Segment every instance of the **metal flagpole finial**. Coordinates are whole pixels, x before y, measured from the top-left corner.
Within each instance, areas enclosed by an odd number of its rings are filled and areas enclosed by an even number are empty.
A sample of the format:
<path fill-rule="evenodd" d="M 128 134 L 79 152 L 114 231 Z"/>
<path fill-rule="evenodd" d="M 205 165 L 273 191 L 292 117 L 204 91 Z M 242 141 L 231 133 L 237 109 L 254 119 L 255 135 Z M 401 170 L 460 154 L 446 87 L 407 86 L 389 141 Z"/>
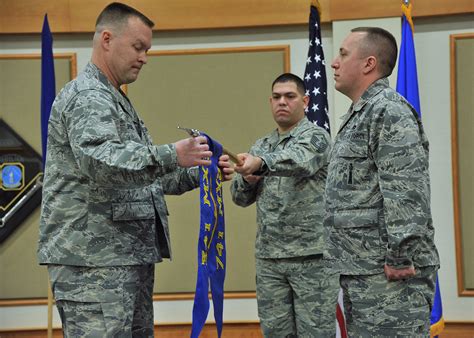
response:
<path fill-rule="evenodd" d="M 181 126 L 177 126 L 177 128 L 186 132 L 192 137 L 196 137 L 200 135 L 200 131 L 196 129 L 180 127 Z"/>

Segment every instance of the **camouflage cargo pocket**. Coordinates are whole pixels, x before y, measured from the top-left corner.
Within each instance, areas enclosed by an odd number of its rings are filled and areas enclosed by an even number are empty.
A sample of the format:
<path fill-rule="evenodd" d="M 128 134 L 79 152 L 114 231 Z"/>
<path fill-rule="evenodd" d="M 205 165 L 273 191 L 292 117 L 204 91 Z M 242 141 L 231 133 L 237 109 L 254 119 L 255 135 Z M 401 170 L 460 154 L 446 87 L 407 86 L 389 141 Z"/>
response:
<path fill-rule="evenodd" d="M 123 251 L 129 250 L 131 252 L 145 252 L 155 247 L 156 230 L 155 221 L 155 210 L 153 204 L 145 201 L 132 202 L 112 203 L 112 219 L 114 224 L 113 231 L 119 243 L 116 248 Z"/>
<path fill-rule="evenodd" d="M 78 284 L 57 282 L 54 286 L 54 294 L 58 308 L 63 323 L 64 337 L 106 337 L 127 336 L 131 336 L 131 311 L 126 309 L 128 302 L 125 301 L 123 290 L 119 288 L 113 289 L 108 289 L 99 285 L 94 287 Z"/>
<path fill-rule="evenodd" d="M 100 289 L 98 285 L 97 288 L 92 288 L 88 287 L 84 284 L 75 284 L 63 282 L 56 282 L 54 285 L 54 296 L 56 301 L 63 300 L 78 302 L 91 303 L 111 302 L 122 301 L 122 292 L 112 289 L 101 288 Z"/>
<path fill-rule="evenodd" d="M 379 211 L 376 209 L 359 209 L 355 210 L 342 210 L 335 212 L 333 220 L 333 225 L 342 236 L 338 242 L 345 252 L 354 257 L 378 257 L 383 254 L 382 246 L 383 244 L 380 236 L 379 225 Z"/>

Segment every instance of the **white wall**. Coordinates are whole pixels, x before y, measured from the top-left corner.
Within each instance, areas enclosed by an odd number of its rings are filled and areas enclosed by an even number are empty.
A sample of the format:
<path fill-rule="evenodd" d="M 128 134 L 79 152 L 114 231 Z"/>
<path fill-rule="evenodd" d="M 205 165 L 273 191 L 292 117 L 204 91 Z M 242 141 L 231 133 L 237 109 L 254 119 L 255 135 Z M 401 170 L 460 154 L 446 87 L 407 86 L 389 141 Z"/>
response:
<path fill-rule="evenodd" d="M 415 38 L 422 113 L 426 131 L 431 142 L 432 209 L 436 231 L 435 239 L 441 255 L 441 269 L 439 274 L 445 319 L 451 321 L 474 321 L 474 298 L 457 297 L 452 190 L 450 134 L 450 89 L 449 56 L 449 35 L 474 31 L 474 15 L 437 18 L 415 20 Z M 289 44 L 291 53 L 291 71 L 299 75 L 303 75 L 307 51 L 307 41 L 308 33 L 305 27 L 216 30 L 155 33 L 152 50 L 206 48 L 222 48 L 242 46 L 256 46 Z M 27 307 L 0 307 L 0 329 L 13 328 L 46 327 L 46 306 L 29 306 Z M 91 34 L 54 36 L 54 53 L 76 52 L 78 59 L 79 72 L 89 60 L 91 53 Z M 167 301 L 155 303 L 155 320 L 159 323 L 187 323 L 191 321 L 192 301 Z M 8 36 L 0 35 L 0 54 L 40 53 L 40 35 L 28 35 Z M 247 321 L 258 320 L 255 299 L 225 301 L 224 319 L 228 321 Z M 329 88 L 328 88 L 331 122 L 335 125 L 333 80 L 330 65 L 333 55 L 333 50 L 338 50 L 331 25 L 323 25 L 323 43 L 326 60 Z M 339 103 L 338 108 L 343 109 L 343 115 L 348 108 Z M 56 316 L 54 325 L 59 326 L 59 322 Z M 393 32 L 398 37 L 400 32 Z"/>

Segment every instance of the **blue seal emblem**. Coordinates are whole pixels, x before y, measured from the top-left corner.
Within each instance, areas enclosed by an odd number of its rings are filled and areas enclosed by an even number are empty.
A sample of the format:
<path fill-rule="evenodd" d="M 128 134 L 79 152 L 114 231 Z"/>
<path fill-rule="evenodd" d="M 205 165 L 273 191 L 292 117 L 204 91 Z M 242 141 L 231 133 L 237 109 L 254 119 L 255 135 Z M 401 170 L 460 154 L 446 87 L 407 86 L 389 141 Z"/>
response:
<path fill-rule="evenodd" d="M 2 187 L 6 189 L 13 189 L 18 188 L 22 185 L 23 181 L 23 169 L 18 165 L 8 165 L 4 166 L 1 172 L 2 182 Z"/>

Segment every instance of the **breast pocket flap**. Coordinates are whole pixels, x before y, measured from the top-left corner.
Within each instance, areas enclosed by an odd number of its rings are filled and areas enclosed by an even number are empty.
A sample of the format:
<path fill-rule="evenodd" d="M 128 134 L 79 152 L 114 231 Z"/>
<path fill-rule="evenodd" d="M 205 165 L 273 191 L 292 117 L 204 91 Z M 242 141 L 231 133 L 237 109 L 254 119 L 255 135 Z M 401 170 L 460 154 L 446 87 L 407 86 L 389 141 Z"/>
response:
<path fill-rule="evenodd" d="M 358 145 L 350 145 L 345 147 L 341 147 L 341 149 L 339 149 L 338 154 L 340 157 L 349 158 L 367 158 L 368 156 L 368 150 L 366 146 Z"/>
<path fill-rule="evenodd" d="M 120 203 L 112 203 L 112 217 L 114 221 L 140 220 L 145 219 L 153 219 L 155 216 L 155 211 L 153 203 L 147 202 L 124 202 Z"/>
<path fill-rule="evenodd" d="M 374 209 L 363 209 L 361 210 L 343 210 L 335 212 L 333 222 L 334 228 L 353 228 L 374 227 L 378 226 L 379 220 L 378 214 L 379 214 L 378 210 Z"/>

